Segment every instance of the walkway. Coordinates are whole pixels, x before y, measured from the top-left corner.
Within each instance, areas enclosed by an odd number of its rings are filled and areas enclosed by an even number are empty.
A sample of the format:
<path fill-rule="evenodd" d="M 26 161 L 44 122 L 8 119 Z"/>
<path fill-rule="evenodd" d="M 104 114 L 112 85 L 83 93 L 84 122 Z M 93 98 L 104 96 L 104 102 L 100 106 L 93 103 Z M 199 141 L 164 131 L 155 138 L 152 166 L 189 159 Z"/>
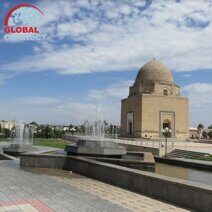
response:
<path fill-rule="evenodd" d="M 29 168 L 24 170 L 19 168 L 19 160 L 15 161 L 0 161 L 0 212 L 7 211 L 14 211 L 18 212 L 23 211 L 31 212 L 42 211 L 48 212 L 53 211 L 65 212 L 66 211 L 122 211 L 120 212 L 129 211 L 187 211 L 167 203 L 162 202 L 143 195 L 138 194 L 110 185 L 66 171 L 47 169 L 39 169 Z"/>

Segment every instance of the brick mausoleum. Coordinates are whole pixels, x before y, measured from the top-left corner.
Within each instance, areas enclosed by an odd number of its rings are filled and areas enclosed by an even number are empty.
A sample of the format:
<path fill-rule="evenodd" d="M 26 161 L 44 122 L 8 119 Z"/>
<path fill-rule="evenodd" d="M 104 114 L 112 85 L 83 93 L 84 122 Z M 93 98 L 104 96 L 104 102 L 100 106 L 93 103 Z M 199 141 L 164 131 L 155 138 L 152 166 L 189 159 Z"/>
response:
<path fill-rule="evenodd" d="M 123 136 L 146 137 L 162 137 L 162 130 L 167 127 L 172 130 L 172 137 L 181 138 L 189 138 L 189 102 L 188 98 L 181 96 L 179 86 L 175 84 L 170 70 L 162 63 L 154 59 L 142 66 L 138 73 L 134 85 L 129 88 L 129 96 L 121 101 L 121 128 Z"/>

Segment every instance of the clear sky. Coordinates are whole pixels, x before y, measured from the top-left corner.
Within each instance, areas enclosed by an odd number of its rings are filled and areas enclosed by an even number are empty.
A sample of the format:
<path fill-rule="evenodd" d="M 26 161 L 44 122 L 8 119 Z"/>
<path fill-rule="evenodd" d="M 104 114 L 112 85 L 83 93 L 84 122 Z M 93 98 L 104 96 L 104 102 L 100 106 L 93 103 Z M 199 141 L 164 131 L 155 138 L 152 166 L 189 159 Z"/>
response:
<path fill-rule="evenodd" d="M 81 123 L 85 120 L 104 114 L 104 118 L 116 124 L 120 123 L 120 100 L 128 96 L 128 88 L 133 82 L 140 67 L 154 57 L 168 66 L 172 71 L 175 81 L 181 88 L 182 94 L 190 97 L 190 126 L 196 126 L 200 122 L 207 126 L 212 124 L 212 27 L 212 0 L 152 0 L 124 0 L 120 1 L 92 0 L 47 0 L 39 1 L 1 0 L 0 5 L 0 119 L 11 120 L 35 121 L 39 123 L 49 123 L 60 124 Z M 7 12 L 14 6 L 23 2 L 32 4 L 40 8 L 44 15 L 41 24 L 42 32 L 47 33 L 47 39 L 43 41 L 31 41 L 13 42 L 4 40 L 3 23 Z"/>

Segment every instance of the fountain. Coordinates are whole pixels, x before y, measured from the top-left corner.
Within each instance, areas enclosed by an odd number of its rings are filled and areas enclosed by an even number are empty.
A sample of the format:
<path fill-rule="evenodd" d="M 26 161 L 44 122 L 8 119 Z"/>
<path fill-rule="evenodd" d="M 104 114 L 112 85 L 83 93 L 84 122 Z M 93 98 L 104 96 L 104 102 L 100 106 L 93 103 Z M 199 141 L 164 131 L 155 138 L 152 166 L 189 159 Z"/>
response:
<path fill-rule="evenodd" d="M 17 123 L 15 127 L 15 131 L 12 134 L 12 144 L 11 142 L 10 146 L 6 147 L 3 148 L 4 153 L 6 153 L 12 155 L 18 155 L 25 152 L 31 151 L 36 149 L 36 147 L 33 147 L 33 131 L 32 127 L 28 125 L 21 121 L 22 122 Z"/>
<path fill-rule="evenodd" d="M 87 120 L 85 123 L 85 134 L 84 138 L 78 138 L 75 144 L 66 145 L 65 151 L 67 152 L 67 155 L 75 155 L 92 156 L 111 157 L 120 158 L 127 153 L 124 147 L 121 147 L 116 143 L 110 139 L 106 139 L 105 136 L 106 124 L 103 120 L 98 120 L 91 123 L 90 124 Z"/>
<path fill-rule="evenodd" d="M 82 156 L 98 161 L 115 164 L 117 165 L 129 167 L 149 169 L 150 170 L 154 170 L 155 162 L 152 153 L 145 152 L 141 152 L 138 150 L 134 150 L 132 151 L 130 147 L 128 148 L 117 142 L 114 142 L 114 138 L 106 138 L 105 135 L 107 131 L 108 127 L 105 121 L 99 120 L 93 122 L 85 121 L 85 136 L 77 136 L 71 135 L 70 140 L 75 141 L 75 143 L 66 145 L 65 150 L 67 153 L 67 155 L 73 155 Z M 111 128 L 112 137 L 114 133 L 116 139 L 117 129 Z"/>

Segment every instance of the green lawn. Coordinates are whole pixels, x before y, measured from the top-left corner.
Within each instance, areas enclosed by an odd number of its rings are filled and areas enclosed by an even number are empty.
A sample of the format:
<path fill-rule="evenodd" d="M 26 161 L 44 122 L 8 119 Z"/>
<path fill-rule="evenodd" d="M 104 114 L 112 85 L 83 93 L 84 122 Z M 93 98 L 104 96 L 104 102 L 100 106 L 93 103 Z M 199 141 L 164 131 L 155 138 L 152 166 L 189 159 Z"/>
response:
<path fill-rule="evenodd" d="M 63 149 L 65 148 L 66 144 L 70 144 L 70 142 L 60 139 L 52 138 L 47 139 L 45 138 L 35 138 L 33 142 L 34 145 L 41 146 L 45 146 L 58 148 Z"/>
<path fill-rule="evenodd" d="M 0 142 L 6 142 L 10 141 L 10 138 L 0 138 Z"/>
<path fill-rule="evenodd" d="M 212 161 L 212 155 L 208 155 L 210 156 L 206 156 L 204 157 L 198 158 L 199 160 Z"/>

